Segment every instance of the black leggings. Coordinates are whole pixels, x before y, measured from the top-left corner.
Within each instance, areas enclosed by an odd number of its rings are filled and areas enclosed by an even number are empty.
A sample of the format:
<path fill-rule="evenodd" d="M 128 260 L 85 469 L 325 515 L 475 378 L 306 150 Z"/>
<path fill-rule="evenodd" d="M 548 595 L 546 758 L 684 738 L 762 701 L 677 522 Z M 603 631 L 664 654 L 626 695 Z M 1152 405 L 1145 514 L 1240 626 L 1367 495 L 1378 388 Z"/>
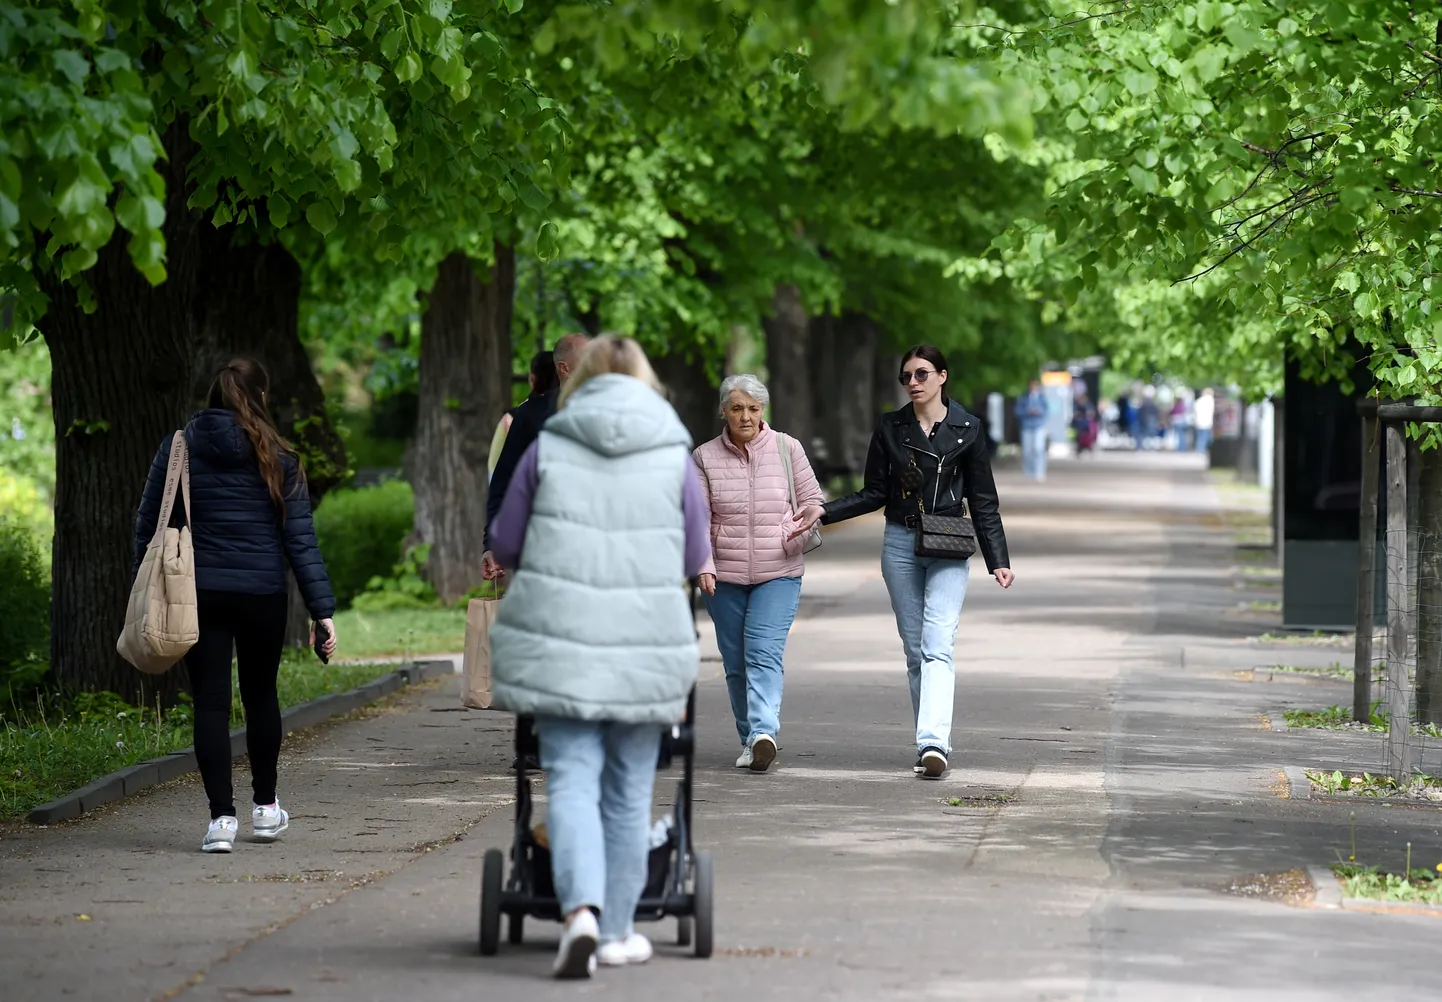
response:
<path fill-rule="evenodd" d="M 199 639 L 185 658 L 191 682 L 194 705 L 194 747 L 213 818 L 236 815 L 232 778 L 232 757 L 229 733 L 232 695 L 232 652 L 237 666 L 240 693 L 245 714 L 247 746 L 253 782 L 254 804 L 267 805 L 276 801 L 277 766 L 282 737 L 277 677 L 288 618 L 288 600 L 286 594 L 266 595 L 200 590 L 198 596 Z"/>

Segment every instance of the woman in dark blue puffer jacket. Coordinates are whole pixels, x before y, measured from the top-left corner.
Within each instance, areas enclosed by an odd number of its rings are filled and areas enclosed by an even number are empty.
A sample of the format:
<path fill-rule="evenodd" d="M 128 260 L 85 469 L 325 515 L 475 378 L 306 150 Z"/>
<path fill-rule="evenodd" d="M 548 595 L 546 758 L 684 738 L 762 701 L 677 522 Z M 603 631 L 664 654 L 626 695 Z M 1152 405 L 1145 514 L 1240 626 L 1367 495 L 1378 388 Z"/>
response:
<path fill-rule="evenodd" d="M 288 562 L 312 618 L 330 633 L 327 656 L 335 651 L 334 596 L 314 534 L 310 502 L 301 461 L 268 417 L 268 375 L 254 360 L 236 359 L 221 368 L 212 385 L 207 408 L 193 416 L 184 431 L 189 460 L 191 511 L 200 639 L 185 657 L 194 699 L 194 745 L 211 810 L 211 823 L 201 848 L 207 852 L 231 852 L 239 829 L 233 797 L 229 732 L 232 658 L 234 654 L 247 724 L 247 745 L 253 780 L 253 835 L 259 841 L 274 841 L 289 825 L 276 797 L 277 766 L 282 737 L 277 677 L 288 617 Z M 159 448 L 147 479 L 136 523 L 136 565 L 137 572 L 160 511 L 171 441 L 169 435 Z"/>

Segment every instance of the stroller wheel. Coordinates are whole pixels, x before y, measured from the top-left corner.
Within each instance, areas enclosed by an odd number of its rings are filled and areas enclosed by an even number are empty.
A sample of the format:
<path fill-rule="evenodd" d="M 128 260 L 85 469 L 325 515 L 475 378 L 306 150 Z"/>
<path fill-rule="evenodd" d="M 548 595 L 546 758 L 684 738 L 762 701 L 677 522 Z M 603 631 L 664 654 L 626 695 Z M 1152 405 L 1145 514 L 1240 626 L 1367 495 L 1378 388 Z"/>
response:
<path fill-rule="evenodd" d="M 500 933 L 500 910 L 503 879 L 504 857 L 500 850 L 490 849 L 484 855 L 480 907 L 479 949 L 482 956 L 492 956 L 498 952 Z"/>
<path fill-rule="evenodd" d="M 694 888 L 695 956 L 702 959 L 711 957 L 713 950 L 713 922 L 714 859 L 710 852 L 697 852 L 694 859 Z"/>
<path fill-rule="evenodd" d="M 693 938 L 693 920 L 689 917 L 683 916 L 678 918 L 677 923 L 677 945 L 684 948 L 691 946 Z"/>
<path fill-rule="evenodd" d="M 518 912 L 511 912 L 508 918 L 508 942 L 513 945 L 519 945 L 523 942 L 525 914 Z"/>

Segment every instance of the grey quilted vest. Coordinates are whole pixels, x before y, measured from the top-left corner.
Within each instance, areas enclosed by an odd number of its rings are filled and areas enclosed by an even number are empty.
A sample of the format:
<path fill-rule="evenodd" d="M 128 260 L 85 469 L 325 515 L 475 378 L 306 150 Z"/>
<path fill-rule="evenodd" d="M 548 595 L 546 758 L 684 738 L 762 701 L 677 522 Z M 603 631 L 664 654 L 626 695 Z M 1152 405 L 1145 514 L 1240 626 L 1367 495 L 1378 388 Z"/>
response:
<path fill-rule="evenodd" d="M 514 712 L 629 723 L 674 723 L 680 719 L 699 668 L 699 654 L 684 579 L 684 524 L 681 502 L 692 440 L 670 405 L 652 389 L 633 377 L 609 374 L 590 379 L 544 427 L 538 445 L 539 479 L 520 562 L 491 630 L 494 705 Z"/>

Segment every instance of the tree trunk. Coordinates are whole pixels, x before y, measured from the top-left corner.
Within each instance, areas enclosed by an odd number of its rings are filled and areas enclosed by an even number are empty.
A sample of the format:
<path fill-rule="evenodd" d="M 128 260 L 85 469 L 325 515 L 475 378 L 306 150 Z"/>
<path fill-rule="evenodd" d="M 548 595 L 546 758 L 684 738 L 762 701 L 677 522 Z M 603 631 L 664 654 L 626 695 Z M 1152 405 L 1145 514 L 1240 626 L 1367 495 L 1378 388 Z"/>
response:
<path fill-rule="evenodd" d="M 1434 449 L 1420 454 L 1419 499 L 1417 637 L 1417 687 L 1418 717 L 1420 721 L 1442 724 L 1442 450 Z"/>
<path fill-rule="evenodd" d="M 814 448 L 813 406 L 808 353 L 808 324 L 799 289 L 793 284 L 777 285 L 772 301 L 771 312 L 762 322 L 766 337 L 766 352 L 769 390 L 771 395 L 771 424 L 800 441 L 809 452 Z"/>
<path fill-rule="evenodd" d="M 261 362 L 270 376 L 270 411 L 279 429 L 301 456 L 313 507 L 329 490 L 343 483 L 349 470 L 344 441 L 330 421 L 323 392 L 299 335 L 298 315 L 303 282 L 300 265 L 286 248 L 277 243 L 263 245 L 238 238 L 234 228 L 202 227 L 202 267 L 196 305 L 199 345 L 195 390 L 197 401 L 205 398 L 214 372 L 230 358 L 247 355 Z M 300 647 L 308 644 L 310 616 L 290 574 L 287 645 Z"/>
<path fill-rule="evenodd" d="M 870 417 L 874 428 L 876 418 L 881 414 L 896 410 L 907 402 L 907 397 L 897 380 L 901 369 L 900 354 L 886 349 L 882 343 L 884 337 L 878 331 L 878 349 L 875 355 L 875 377 L 873 383 L 873 397 Z"/>
<path fill-rule="evenodd" d="M 846 312 L 837 323 L 838 335 L 834 342 L 834 356 L 836 360 L 836 383 L 832 390 L 837 402 L 835 410 L 838 433 L 837 460 L 851 476 L 860 477 L 863 473 L 871 436 L 875 428 L 877 415 L 872 405 L 877 393 L 873 384 L 877 377 L 877 352 L 880 334 L 876 324 L 865 314 Z"/>
<path fill-rule="evenodd" d="M 166 158 L 161 161 L 167 187 L 166 211 L 167 281 L 155 288 L 132 266 L 126 247 L 128 236 L 118 228 L 85 279 L 94 291 L 94 312 L 84 310 L 72 286 L 46 280 L 50 305 L 39 326 L 49 348 L 52 364 L 52 408 L 57 431 L 55 529 L 52 559 L 51 666 L 57 683 L 70 689 L 109 690 L 136 704 L 172 703 L 184 687 L 183 665 L 162 676 L 143 675 L 120 658 L 115 650 L 131 585 L 135 512 L 149 466 L 162 438 L 183 425 L 190 406 L 194 334 L 193 301 L 198 259 L 198 217 L 187 208 L 186 168 L 194 151 L 184 121 L 177 121 L 165 135 Z"/>
<path fill-rule="evenodd" d="M 656 355 L 651 360 L 655 373 L 668 390 L 668 398 L 697 446 L 717 436 L 721 428 L 716 383 L 711 376 L 705 358 L 694 347 L 690 354 L 674 351 Z"/>
<path fill-rule="evenodd" d="M 827 313 L 810 317 L 808 323 L 807 352 L 812 403 L 812 427 L 814 431 L 812 445 L 808 450 L 808 457 L 819 480 L 824 484 L 831 478 L 844 473 L 840 438 L 841 426 L 838 420 L 840 399 L 837 393 L 836 318 Z"/>
<path fill-rule="evenodd" d="M 415 497 L 415 541 L 431 547 L 426 573 L 441 599 L 452 602 L 481 581 L 489 448 L 495 426 L 510 405 L 511 327 L 515 281 L 514 247 L 495 243 L 495 262 L 484 281 L 477 276 L 473 263 L 459 251 L 443 260 L 422 321 L 419 373 L 420 417 L 409 460 Z"/>

